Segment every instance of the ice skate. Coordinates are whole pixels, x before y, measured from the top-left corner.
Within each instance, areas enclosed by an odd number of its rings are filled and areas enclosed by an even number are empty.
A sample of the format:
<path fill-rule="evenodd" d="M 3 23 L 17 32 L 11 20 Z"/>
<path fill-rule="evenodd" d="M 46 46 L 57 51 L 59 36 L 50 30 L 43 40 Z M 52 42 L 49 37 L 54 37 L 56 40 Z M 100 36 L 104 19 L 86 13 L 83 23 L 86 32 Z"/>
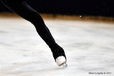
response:
<path fill-rule="evenodd" d="M 67 66 L 66 62 L 67 62 L 66 58 L 64 56 L 60 56 L 55 59 L 57 60 L 55 60 L 58 66 L 66 67 Z"/>
<path fill-rule="evenodd" d="M 67 66 L 66 62 L 67 62 L 66 56 L 64 50 L 64 49 L 59 46 L 57 48 L 51 49 L 53 54 L 53 56 L 55 60 L 55 62 L 56 62 L 58 66 Z"/>

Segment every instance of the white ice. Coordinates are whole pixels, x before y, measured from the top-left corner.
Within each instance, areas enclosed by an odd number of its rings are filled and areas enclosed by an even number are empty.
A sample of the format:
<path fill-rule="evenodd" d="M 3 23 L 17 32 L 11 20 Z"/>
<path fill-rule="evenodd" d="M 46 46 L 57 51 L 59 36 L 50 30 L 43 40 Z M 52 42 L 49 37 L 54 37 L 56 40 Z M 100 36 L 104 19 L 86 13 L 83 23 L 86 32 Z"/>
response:
<path fill-rule="evenodd" d="M 49 48 L 39 36 L 36 31 L 33 25 L 23 19 L 17 18 L 0 18 L 0 76 L 114 76 L 114 23 L 104 22 L 85 21 L 71 20 L 55 20 L 57 19 L 49 20 L 45 20 L 46 23 L 53 35 L 57 43 L 59 43 L 64 49 L 66 53 L 67 57 L 67 61 L 68 67 L 66 68 L 61 68 L 57 66 L 53 59 L 52 54 Z M 102 73 L 107 73 L 105 74 L 100 74 Z M 92 73 L 94 74 L 89 74 Z"/>

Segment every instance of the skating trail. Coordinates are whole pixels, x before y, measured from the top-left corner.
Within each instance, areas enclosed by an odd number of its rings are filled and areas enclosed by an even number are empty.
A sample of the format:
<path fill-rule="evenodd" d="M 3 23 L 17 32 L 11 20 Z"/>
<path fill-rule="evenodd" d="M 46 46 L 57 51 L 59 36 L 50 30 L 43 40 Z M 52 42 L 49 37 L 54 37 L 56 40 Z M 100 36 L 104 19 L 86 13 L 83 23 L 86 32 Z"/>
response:
<path fill-rule="evenodd" d="M 34 27 L 32 24 L 22 19 L 18 18 L 0 18 L 0 76 L 100 76 L 98 73 L 102 72 L 109 73 L 104 75 L 101 74 L 101 76 L 110 76 L 114 76 L 114 27 L 114 23 L 109 23 L 84 21 L 56 20 L 45 20 L 47 25 L 50 29 L 53 35 L 56 40 L 65 50 L 67 55 L 68 61 L 68 67 L 66 68 L 59 68 L 54 61 L 50 50 L 40 37 L 38 36 Z M 88 74 L 90 73 L 95 73 L 93 74 Z"/>

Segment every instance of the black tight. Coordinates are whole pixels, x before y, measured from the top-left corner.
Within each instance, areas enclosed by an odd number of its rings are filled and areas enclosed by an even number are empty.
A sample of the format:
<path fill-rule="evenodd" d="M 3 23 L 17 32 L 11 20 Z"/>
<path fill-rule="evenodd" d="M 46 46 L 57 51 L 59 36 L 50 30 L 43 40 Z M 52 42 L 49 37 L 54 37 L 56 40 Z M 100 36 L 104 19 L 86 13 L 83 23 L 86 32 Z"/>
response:
<path fill-rule="evenodd" d="M 41 37 L 47 44 L 51 49 L 53 53 L 55 59 L 58 55 L 61 56 L 59 55 L 64 55 L 65 57 L 63 49 L 56 43 L 51 34 L 49 30 L 46 26 L 42 18 L 37 11 L 36 11 L 29 6 L 26 2 L 27 1 L 17 0 L 2 0 L 2 3 L 7 7 L 16 13 L 20 16 L 29 21 L 34 25 L 38 33 Z"/>
<path fill-rule="evenodd" d="M 50 48 L 54 45 L 55 45 L 55 41 L 52 36 L 50 32 L 46 26 L 43 20 L 39 14 L 37 13 L 39 12 L 37 12 L 28 5 L 25 1 L 17 2 L 16 1 L 16 0 L 14 1 L 16 2 L 12 1 L 14 2 L 8 1 L 10 2 L 5 2 L 5 5 L 12 10 L 25 19 L 29 21 L 33 24 L 34 24 L 35 27 L 37 31 L 44 41 L 48 44 Z"/>

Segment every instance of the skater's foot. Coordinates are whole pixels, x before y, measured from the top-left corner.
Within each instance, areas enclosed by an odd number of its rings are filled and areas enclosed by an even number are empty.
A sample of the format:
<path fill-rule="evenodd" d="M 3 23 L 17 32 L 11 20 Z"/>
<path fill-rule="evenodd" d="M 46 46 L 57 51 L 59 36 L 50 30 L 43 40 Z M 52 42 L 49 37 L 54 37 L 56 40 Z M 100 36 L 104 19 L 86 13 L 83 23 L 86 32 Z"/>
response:
<path fill-rule="evenodd" d="M 63 49 L 63 47 L 62 49 L 59 45 L 58 47 L 51 49 L 53 53 L 53 58 L 54 56 L 55 62 L 56 62 L 58 66 L 66 65 L 67 60 L 66 57 L 65 53 Z"/>

